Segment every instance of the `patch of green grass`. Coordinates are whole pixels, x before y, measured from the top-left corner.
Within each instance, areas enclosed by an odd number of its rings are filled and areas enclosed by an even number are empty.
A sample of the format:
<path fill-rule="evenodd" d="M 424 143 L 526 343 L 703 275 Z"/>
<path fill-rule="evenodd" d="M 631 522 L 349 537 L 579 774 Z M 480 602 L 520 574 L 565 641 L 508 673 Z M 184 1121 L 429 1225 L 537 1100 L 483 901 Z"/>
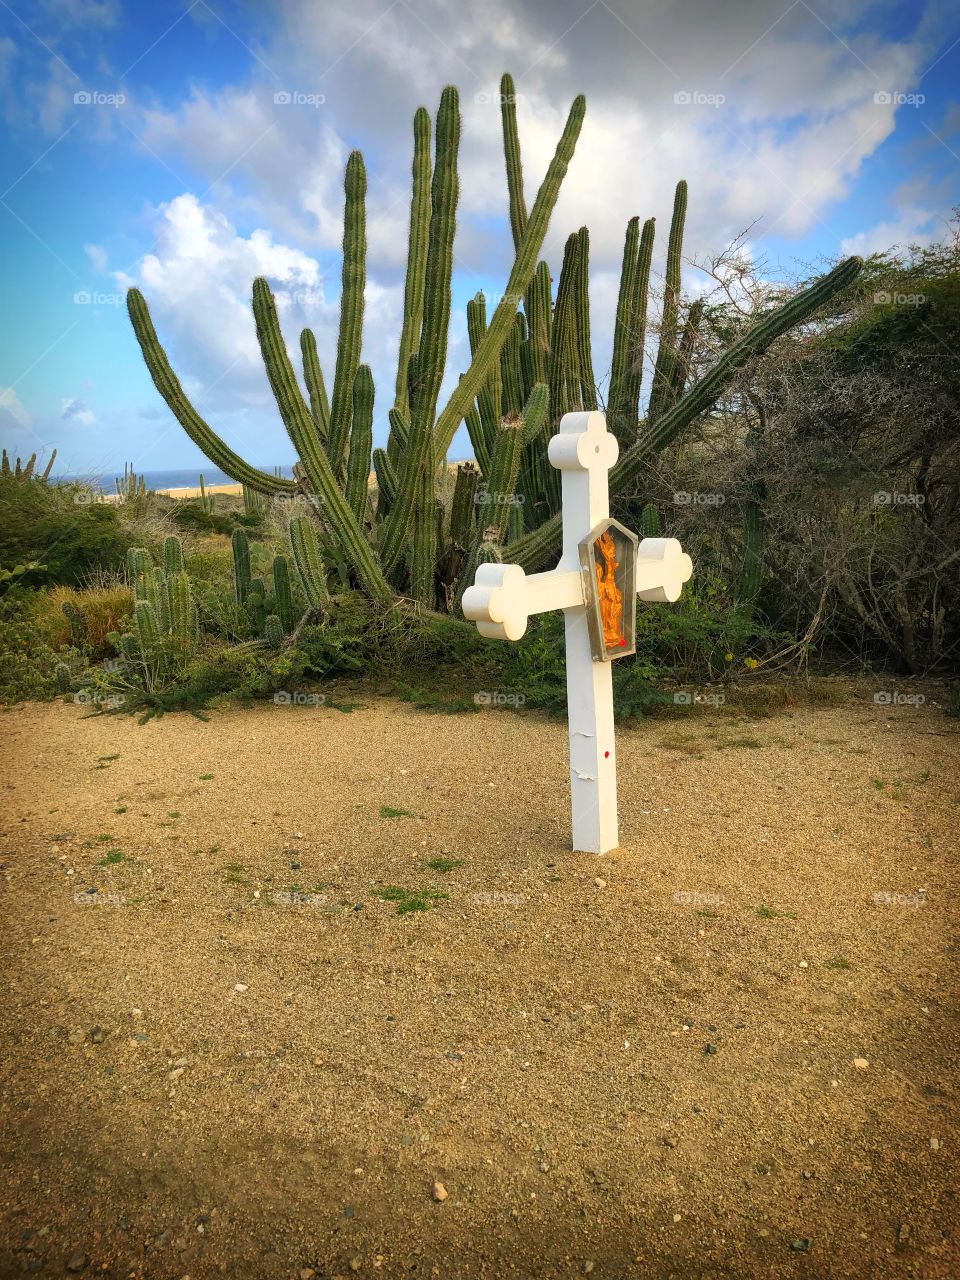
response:
<path fill-rule="evenodd" d="M 391 885 L 376 893 L 383 900 L 397 903 L 397 914 L 404 914 L 427 911 L 436 902 L 447 899 L 449 895 L 445 892 L 429 888 L 423 888 L 415 890 L 408 890 L 399 886 Z"/>
<path fill-rule="evenodd" d="M 114 865 L 125 861 L 125 856 L 120 849 L 114 848 L 107 851 L 106 855 L 101 859 L 98 865 L 103 866 Z"/>
<path fill-rule="evenodd" d="M 115 814 L 122 815 L 120 814 L 125 814 L 128 810 L 126 806 L 119 806 L 114 810 Z"/>
<path fill-rule="evenodd" d="M 210 773 L 199 775 L 199 780 L 204 781 L 211 780 L 214 778 L 214 774 Z"/>
<path fill-rule="evenodd" d="M 114 761 L 120 758 L 120 754 L 118 752 L 117 754 L 109 755 L 98 757 L 98 761 L 103 762 L 109 762 Z"/>
<path fill-rule="evenodd" d="M 761 902 L 756 910 L 756 914 L 763 919 L 774 919 L 778 918 L 793 919 L 797 918 L 796 913 L 778 911 Z"/>
<path fill-rule="evenodd" d="M 242 886 L 248 883 L 242 874 L 245 869 L 242 864 L 231 863 L 225 865 L 223 869 L 224 875 L 224 882 L 228 884 Z"/>
<path fill-rule="evenodd" d="M 719 918 L 719 913 L 709 909 L 702 909 L 695 912 L 697 916 L 708 918 Z"/>
<path fill-rule="evenodd" d="M 825 967 L 829 969 L 842 970 L 849 970 L 854 967 L 847 958 L 843 956 L 836 956 L 825 962 Z"/>
<path fill-rule="evenodd" d="M 109 843 L 113 841 L 114 837 L 109 834 L 100 834 L 96 837 L 96 841 L 100 843 Z"/>
<path fill-rule="evenodd" d="M 463 865 L 463 860 L 451 859 L 441 856 L 428 861 L 427 866 L 434 870 L 445 874 L 453 871 Z"/>
<path fill-rule="evenodd" d="M 462 696 L 421 689 L 399 683 L 394 685 L 393 690 L 397 697 L 428 713 L 456 715 L 477 712 L 481 709 L 472 696 Z"/>
<path fill-rule="evenodd" d="M 874 788 L 879 791 L 883 789 L 886 785 L 883 779 L 877 778 L 873 778 L 871 781 Z"/>
<path fill-rule="evenodd" d="M 181 817 L 181 813 L 178 811 L 171 811 L 166 815 L 170 819 L 177 819 Z"/>
<path fill-rule="evenodd" d="M 365 704 L 358 702 L 339 702 L 328 698 L 324 705 L 343 714 L 348 714 L 356 710 L 364 709 Z"/>
<path fill-rule="evenodd" d="M 417 816 L 410 811 L 403 808 L 397 808 L 385 805 L 380 807 L 379 815 L 382 818 L 416 817 Z"/>
<path fill-rule="evenodd" d="M 729 747 L 748 749 L 761 749 L 763 745 L 761 741 L 755 738 L 749 737 L 742 737 L 738 738 L 732 738 L 716 744 L 716 749 L 720 750 Z"/>

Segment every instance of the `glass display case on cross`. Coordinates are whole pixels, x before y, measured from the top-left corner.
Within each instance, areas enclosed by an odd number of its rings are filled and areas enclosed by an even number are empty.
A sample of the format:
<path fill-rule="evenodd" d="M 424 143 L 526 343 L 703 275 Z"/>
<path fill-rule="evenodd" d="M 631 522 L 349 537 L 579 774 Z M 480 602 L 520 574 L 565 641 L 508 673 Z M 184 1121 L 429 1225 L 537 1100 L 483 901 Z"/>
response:
<path fill-rule="evenodd" d="M 597 524 L 579 544 L 579 553 L 584 581 L 584 597 L 592 657 L 597 663 L 635 653 L 637 536 L 614 519 L 606 518 Z"/>

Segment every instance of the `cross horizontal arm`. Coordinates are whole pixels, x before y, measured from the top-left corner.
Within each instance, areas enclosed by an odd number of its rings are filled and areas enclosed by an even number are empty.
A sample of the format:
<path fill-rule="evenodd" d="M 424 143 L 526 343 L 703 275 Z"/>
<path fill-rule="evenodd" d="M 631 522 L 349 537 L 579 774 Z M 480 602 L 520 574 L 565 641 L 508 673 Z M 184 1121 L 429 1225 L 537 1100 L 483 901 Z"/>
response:
<path fill-rule="evenodd" d="M 528 611 L 529 615 L 551 610 L 582 606 L 584 602 L 583 576 L 580 571 L 555 570 L 526 576 Z"/>
<path fill-rule="evenodd" d="M 555 570 L 527 576 L 521 566 L 487 563 L 478 567 L 475 582 L 464 594 L 462 604 L 464 617 L 477 623 L 482 636 L 517 641 L 525 632 L 529 615 L 553 609 L 565 609 L 582 606 L 584 601 L 582 576 L 579 571 Z"/>

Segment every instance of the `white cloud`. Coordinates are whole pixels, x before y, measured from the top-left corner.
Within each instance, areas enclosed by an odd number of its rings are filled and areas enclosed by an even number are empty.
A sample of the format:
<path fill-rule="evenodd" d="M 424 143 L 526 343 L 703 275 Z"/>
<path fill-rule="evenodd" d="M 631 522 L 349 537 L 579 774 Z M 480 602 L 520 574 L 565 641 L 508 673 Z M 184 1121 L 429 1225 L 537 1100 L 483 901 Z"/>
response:
<path fill-rule="evenodd" d="M 61 404 L 60 419 L 73 422 L 85 427 L 93 425 L 96 421 L 95 413 L 83 402 L 73 398 L 63 398 Z"/>
<path fill-rule="evenodd" d="M 13 419 L 17 426 L 28 427 L 32 421 L 31 416 L 21 402 L 14 388 L 10 387 L 0 387 L 0 412 L 4 425 L 8 426 L 13 425 L 9 419 Z"/>
<path fill-rule="evenodd" d="M 864 256 L 896 247 L 903 248 L 913 244 L 926 245 L 933 243 L 942 233 L 943 228 L 939 216 L 933 211 L 916 208 L 907 208 L 900 211 L 896 219 L 880 222 L 842 241 L 842 253 Z"/>
<path fill-rule="evenodd" d="M 95 271 L 102 273 L 107 270 L 108 255 L 106 250 L 103 246 L 96 244 L 90 243 L 83 246 L 84 250 Z"/>

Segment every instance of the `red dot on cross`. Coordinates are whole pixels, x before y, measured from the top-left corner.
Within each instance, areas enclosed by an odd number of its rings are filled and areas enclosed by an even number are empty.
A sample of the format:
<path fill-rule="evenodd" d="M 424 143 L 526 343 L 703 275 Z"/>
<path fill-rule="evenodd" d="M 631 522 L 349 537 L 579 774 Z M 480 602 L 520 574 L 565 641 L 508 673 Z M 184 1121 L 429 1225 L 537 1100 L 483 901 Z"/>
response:
<path fill-rule="evenodd" d="M 609 758 L 610 752 L 605 750 L 604 754 L 604 758 Z"/>

